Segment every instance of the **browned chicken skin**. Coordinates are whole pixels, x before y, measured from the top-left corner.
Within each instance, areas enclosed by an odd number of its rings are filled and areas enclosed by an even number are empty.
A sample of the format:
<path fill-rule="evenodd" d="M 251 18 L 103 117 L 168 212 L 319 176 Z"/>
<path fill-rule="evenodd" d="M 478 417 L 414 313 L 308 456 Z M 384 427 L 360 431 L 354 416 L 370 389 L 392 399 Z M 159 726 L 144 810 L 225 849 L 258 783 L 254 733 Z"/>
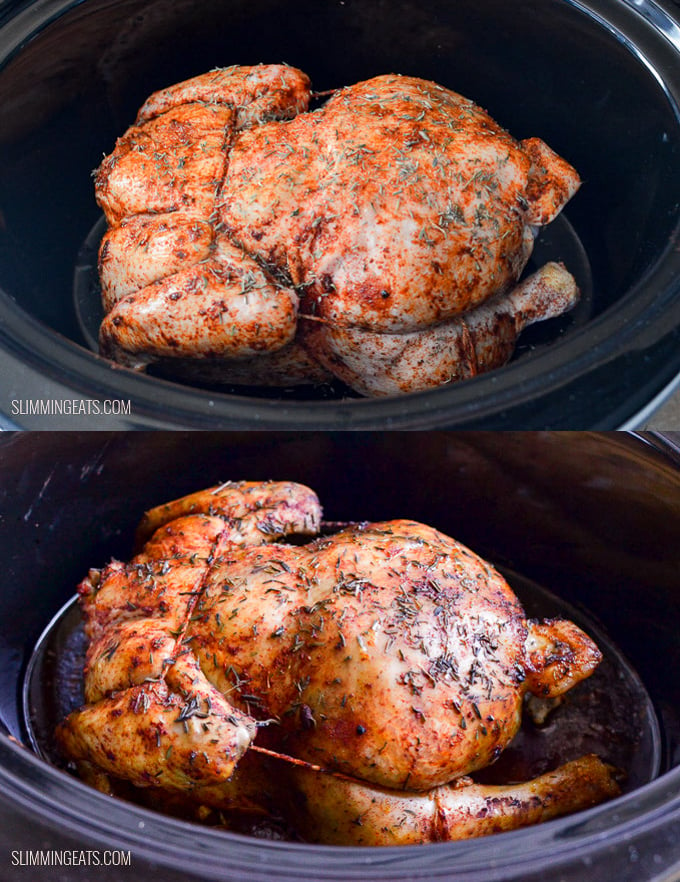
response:
<path fill-rule="evenodd" d="M 591 805 L 618 792 L 610 768 L 595 757 L 586 757 L 527 784 L 501 788 L 477 786 L 464 777 L 494 761 L 518 731 L 524 692 L 554 698 L 594 671 L 602 656 L 579 627 L 566 620 L 530 622 L 503 577 L 470 550 L 432 528 L 408 520 L 356 525 L 304 544 L 281 544 L 283 537 L 311 536 L 319 530 L 321 510 L 313 491 L 299 485 L 240 482 L 200 492 L 148 512 L 138 530 L 139 553 L 128 565 L 115 561 L 102 571 L 94 570 L 79 588 L 89 643 L 85 674 L 86 706 L 70 715 L 57 732 L 65 754 L 84 765 L 101 787 L 101 773 L 218 809 L 252 808 L 271 799 L 303 836 L 321 841 L 378 844 L 456 838 L 507 829 Z M 257 730 L 264 730 L 257 743 L 296 759 L 293 763 L 255 753 Z M 361 815 L 361 831 L 347 832 Z"/>
<path fill-rule="evenodd" d="M 267 356 L 266 382 L 275 385 L 337 376 L 365 395 L 384 395 L 431 387 L 489 370 L 506 362 L 524 325 L 570 310 L 580 296 L 572 277 L 560 263 L 524 292 L 521 306 L 511 294 L 532 252 L 536 228 L 553 220 L 581 183 L 575 171 L 536 137 L 518 143 L 474 103 L 436 84 L 406 76 L 384 75 L 338 91 L 319 109 L 306 113 L 311 95 L 307 75 L 281 64 L 216 70 L 150 96 L 137 119 L 96 172 L 96 194 L 110 226 L 100 249 L 100 272 L 106 316 L 99 335 L 103 353 L 138 369 L 157 359 L 192 359 L 214 379 L 263 382 L 256 357 Z M 271 356 L 286 351 L 281 362 Z"/>

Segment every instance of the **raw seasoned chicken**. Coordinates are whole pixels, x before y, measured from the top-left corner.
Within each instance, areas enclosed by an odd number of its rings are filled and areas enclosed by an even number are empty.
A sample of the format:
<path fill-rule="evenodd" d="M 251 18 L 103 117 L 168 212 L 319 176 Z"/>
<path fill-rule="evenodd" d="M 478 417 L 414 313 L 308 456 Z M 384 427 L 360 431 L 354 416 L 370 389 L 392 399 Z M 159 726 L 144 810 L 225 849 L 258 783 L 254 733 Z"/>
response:
<path fill-rule="evenodd" d="M 553 220 L 581 183 L 575 170 L 536 137 L 518 143 L 473 102 L 434 83 L 406 76 L 381 76 L 338 91 L 318 110 L 307 112 L 311 94 L 307 75 L 285 65 L 267 65 L 216 70 L 152 95 L 96 173 L 96 194 L 110 227 L 101 245 L 99 265 L 106 316 L 99 333 L 102 353 L 138 369 L 157 359 L 192 359 L 214 379 L 261 382 L 263 372 L 269 385 L 312 382 L 334 374 L 364 395 L 385 395 L 432 387 L 498 367 L 510 358 L 518 334 L 526 324 L 563 313 L 577 302 L 579 293 L 572 277 L 560 263 L 513 292 L 532 251 L 536 228 Z M 257 357 L 267 357 L 266 370 L 257 365 Z"/>
<path fill-rule="evenodd" d="M 567 620 L 528 621 L 516 597 L 500 574 L 468 549 L 430 527 L 406 520 L 356 525 L 303 544 L 282 544 L 281 538 L 313 535 L 320 526 L 320 506 L 312 491 L 299 485 L 230 483 L 164 505 L 146 514 L 138 532 L 139 552 L 128 565 L 115 561 L 101 571 L 93 570 L 79 587 L 89 643 L 85 674 L 86 705 L 61 724 L 57 735 L 66 754 L 84 765 L 90 780 L 101 774 L 226 811 L 258 805 L 284 811 L 301 836 L 321 841 L 380 843 L 455 838 L 519 826 L 590 805 L 618 792 L 610 768 L 592 756 L 529 783 L 502 789 L 476 786 L 465 776 L 492 763 L 515 736 L 520 724 L 523 694 L 557 697 L 594 671 L 601 657 L 596 645 L 575 625 Z M 360 814 L 363 828 L 350 837 L 345 831 Z"/>

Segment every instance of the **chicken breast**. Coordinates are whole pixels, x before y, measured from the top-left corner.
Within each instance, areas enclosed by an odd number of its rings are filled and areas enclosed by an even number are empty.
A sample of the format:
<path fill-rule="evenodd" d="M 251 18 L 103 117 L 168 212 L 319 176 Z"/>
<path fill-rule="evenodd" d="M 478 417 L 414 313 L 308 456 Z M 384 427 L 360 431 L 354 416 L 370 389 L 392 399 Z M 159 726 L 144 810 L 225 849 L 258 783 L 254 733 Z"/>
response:
<path fill-rule="evenodd" d="M 581 183 L 575 170 L 536 137 L 518 143 L 473 102 L 433 82 L 388 74 L 339 90 L 321 107 L 309 113 L 310 83 L 303 72 L 277 64 L 211 72 L 152 95 L 96 174 L 96 194 L 111 227 L 102 242 L 99 265 L 106 316 L 99 335 L 102 353 L 136 369 L 160 358 L 195 359 L 214 380 L 216 363 L 225 382 L 243 382 L 253 364 L 254 383 L 263 375 L 249 356 L 269 355 L 269 383 L 286 383 L 293 377 L 315 382 L 328 370 L 365 395 L 404 393 L 464 378 L 504 364 L 523 325 L 568 311 L 578 299 L 576 284 L 565 269 L 539 293 L 524 289 L 521 308 L 513 291 L 532 252 L 536 228 L 555 218 Z M 469 316 L 483 345 L 460 346 L 460 329 Z M 498 347 L 492 342 L 500 326 L 516 325 Z M 490 313 L 481 326 L 475 311 L 486 303 Z M 290 355 L 278 362 L 270 356 L 285 347 Z"/>

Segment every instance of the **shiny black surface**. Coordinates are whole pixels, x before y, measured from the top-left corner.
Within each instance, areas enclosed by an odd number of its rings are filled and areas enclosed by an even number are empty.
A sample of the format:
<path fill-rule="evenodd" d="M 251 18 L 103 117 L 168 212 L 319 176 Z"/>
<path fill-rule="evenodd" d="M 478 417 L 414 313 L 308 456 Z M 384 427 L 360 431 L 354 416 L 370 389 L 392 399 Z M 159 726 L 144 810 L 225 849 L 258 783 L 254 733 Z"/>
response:
<path fill-rule="evenodd" d="M 495 428 L 614 428 L 630 420 L 680 372 L 680 177 L 676 174 L 680 157 L 680 40 L 674 4 L 612 0 L 537 0 L 442 3 L 437 0 L 383 0 L 285 4 L 274 0 L 192 3 L 91 0 L 76 4 L 55 0 L 40 0 L 10 8 L 0 31 L 0 368 L 7 379 L 0 397 L 0 410 L 11 416 L 11 400 L 32 397 L 120 397 L 133 400 L 133 416 L 124 420 L 67 419 L 63 426 L 229 426 L 235 428 L 401 428 L 462 427 Z M 568 328 L 549 350 L 539 349 L 499 372 L 444 389 L 380 401 L 279 402 L 197 391 L 116 368 L 85 349 L 71 299 L 73 269 L 80 245 L 98 217 L 89 173 L 133 118 L 137 106 L 151 90 L 219 64 L 283 59 L 308 71 L 319 90 L 391 70 L 432 78 L 475 98 L 517 137 L 540 136 L 577 167 L 585 183 L 566 211 L 593 265 L 593 317 L 587 325 Z M 16 420 L 27 427 L 58 423 L 20 415 Z"/>
<path fill-rule="evenodd" d="M 229 478 L 282 478 L 305 481 L 319 492 L 329 520 L 405 516 L 423 520 L 453 535 L 493 561 L 543 585 L 586 612 L 609 635 L 638 672 L 653 702 L 662 733 L 662 774 L 658 779 L 608 804 L 535 828 L 480 840 L 403 849 L 359 850 L 265 843 L 207 831 L 108 799 L 48 766 L 25 749 L 0 736 L 0 842 L 12 848 L 116 847 L 133 849 L 133 870 L 107 871 L 103 879 L 215 880 L 340 879 L 535 880 L 553 878 L 571 882 L 676 880 L 680 853 L 680 680 L 680 646 L 677 636 L 680 625 L 680 451 L 652 437 L 584 433 L 229 433 L 163 433 L 59 434 L 35 433 L 0 437 L 0 546 L 3 552 L 3 590 L 0 594 L 1 728 L 20 738 L 20 678 L 39 634 L 90 566 L 128 553 L 139 512 L 165 499 Z M 61 869 L 64 882 L 88 877 Z M 31 879 L 55 878 L 51 869 Z"/>

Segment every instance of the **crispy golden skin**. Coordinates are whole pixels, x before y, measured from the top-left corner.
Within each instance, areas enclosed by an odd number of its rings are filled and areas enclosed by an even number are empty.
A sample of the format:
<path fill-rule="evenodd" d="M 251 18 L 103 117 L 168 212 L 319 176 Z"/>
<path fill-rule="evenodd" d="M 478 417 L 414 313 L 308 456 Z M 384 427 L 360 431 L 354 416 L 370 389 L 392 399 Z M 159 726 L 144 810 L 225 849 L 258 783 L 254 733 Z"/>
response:
<path fill-rule="evenodd" d="M 281 384 L 318 381 L 330 371 L 364 395 L 396 394 L 440 385 L 498 367 L 511 356 L 517 335 L 525 325 L 569 310 L 580 296 L 573 279 L 563 267 L 513 297 L 513 289 L 532 252 L 535 230 L 556 216 L 581 184 L 575 170 L 536 137 L 519 143 L 471 101 L 432 82 L 406 76 L 384 75 L 337 91 L 320 109 L 306 113 L 311 94 L 307 75 L 281 64 L 217 70 L 153 94 L 96 173 L 96 195 L 111 227 L 102 241 L 99 264 L 106 315 L 100 333 L 101 352 L 136 369 L 158 359 L 191 359 L 211 380 Z"/>
<path fill-rule="evenodd" d="M 524 692 L 556 697 L 593 672 L 601 657 L 596 645 L 574 624 L 565 620 L 529 621 L 504 578 L 470 550 L 429 526 L 407 520 L 355 525 L 303 544 L 282 544 L 283 537 L 310 536 L 319 530 L 321 509 L 310 488 L 288 483 L 231 482 L 154 508 L 145 515 L 137 534 L 139 552 L 128 565 L 116 561 L 90 574 L 79 587 L 89 643 L 85 673 L 86 706 L 70 715 L 57 732 L 66 755 L 87 765 L 88 776 L 103 786 L 100 772 L 221 810 L 256 806 L 257 781 L 270 780 L 259 807 L 286 809 L 302 835 L 319 840 L 378 844 L 456 838 L 520 826 L 600 801 L 616 792 L 612 771 L 596 758 L 586 758 L 527 784 L 501 790 L 473 785 L 465 776 L 491 763 L 517 734 Z M 270 768 L 251 751 L 245 766 L 240 761 L 253 742 L 260 727 L 267 746 L 297 760 Z M 347 832 L 360 815 L 362 831 Z"/>

